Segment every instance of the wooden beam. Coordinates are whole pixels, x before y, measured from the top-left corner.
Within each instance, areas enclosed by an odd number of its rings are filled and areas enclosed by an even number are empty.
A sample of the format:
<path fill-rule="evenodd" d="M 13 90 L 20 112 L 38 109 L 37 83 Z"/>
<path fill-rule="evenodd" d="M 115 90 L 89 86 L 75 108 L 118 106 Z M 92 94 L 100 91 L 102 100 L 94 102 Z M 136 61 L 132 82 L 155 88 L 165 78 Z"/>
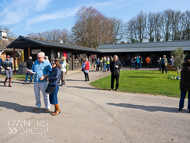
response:
<path fill-rule="evenodd" d="M 16 76 L 16 64 L 15 59 L 16 61 L 15 52 L 15 48 L 13 48 L 13 54 L 14 66 L 14 73 Z"/>
<path fill-rule="evenodd" d="M 30 47 L 28 47 L 28 56 L 27 59 L 30 55 Z"/>

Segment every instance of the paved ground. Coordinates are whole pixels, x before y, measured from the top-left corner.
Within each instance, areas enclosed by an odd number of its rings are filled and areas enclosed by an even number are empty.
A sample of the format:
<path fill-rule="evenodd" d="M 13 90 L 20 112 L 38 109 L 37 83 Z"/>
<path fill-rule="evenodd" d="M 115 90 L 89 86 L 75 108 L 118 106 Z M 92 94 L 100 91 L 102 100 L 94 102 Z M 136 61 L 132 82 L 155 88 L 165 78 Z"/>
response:
<path fill-rule="evenodd" d="M 3 83 L 0 83 L 0 142 L 4 143 L 6 142 L 10 143 L 15 142 L 21 143 L 40 142 L 50 142 L 87 143 L 115 143 L 142 142 L 153 143 L 157 142 L 161 143 L 168 142 L 174 142 L 187 143 L 190 139 L 190 115 L 186 109 L 181 112 L 178 111 L 178 105 L 179 99 L 159 96 L 135 94 L 101 90 L 95 89 L 90 86 L 88 82 L 84 82 L 84 76 L 82 72 L 72 72 L 67 77 L 67 87 L 60 87 L 59 93 L 58 95 L 60 108 L 62 112 L 57 116 L 52 116 L 49 114 L 54 110 L 53 106 L 49 113 L 43 113 L 44 108 L 43 97 L 42 100 L 42 109 L 36 112 L 33 112 L 35 101 L 33 89 L 33 84 L 22 85 L 23 81 L 13 81 L 12 88 L 3 86 Z M 109 74 L 109 73 L 90 71 L 90 80 L 92 81 Z M 185 106 L 187 108 L 187 100 Z M 3 81 L 2 77 L 0 81 Z"/>

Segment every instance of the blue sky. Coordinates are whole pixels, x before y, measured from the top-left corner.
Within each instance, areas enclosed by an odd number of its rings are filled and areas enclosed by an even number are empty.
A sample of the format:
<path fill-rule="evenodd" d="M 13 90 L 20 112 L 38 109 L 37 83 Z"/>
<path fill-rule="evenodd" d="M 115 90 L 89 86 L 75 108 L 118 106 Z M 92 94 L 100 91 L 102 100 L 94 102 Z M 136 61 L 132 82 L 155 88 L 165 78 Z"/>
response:
<path fill-rule="evenodd" d="M 26 36 L 27 34 L 32 32 L 39 33 L 49 30 L 56 29 L 61 29 L 65 28 L 69 30 L 71 29 L 75 22 L 75 15 L 78 10 L 83 6 L 91 6 L 97 9 L 103 14 L 108 17 L 113 17 L 121 19 L 124 22 L 126 22 L 133 17 L 137 15 L 140 11 L 149 12 L 153 12 L 162 11 L 168 9 L 179 10 L 183 12 L 190 9 L 190 0 L 0 0 L 0 26 L 5 26 L 10 28 L 13 33 L 17 36 L 21 35 Z"/>

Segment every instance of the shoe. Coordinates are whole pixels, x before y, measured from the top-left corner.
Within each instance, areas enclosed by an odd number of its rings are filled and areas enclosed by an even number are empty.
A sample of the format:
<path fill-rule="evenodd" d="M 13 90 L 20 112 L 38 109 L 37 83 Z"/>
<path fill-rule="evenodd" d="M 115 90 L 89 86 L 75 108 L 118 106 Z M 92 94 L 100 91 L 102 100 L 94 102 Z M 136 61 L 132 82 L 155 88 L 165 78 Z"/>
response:
<path fill-rule="evenodd" d="M 23 83 L 26 84 L 26 82 Z"/>
<path fill-rule="evenodd" d="M 39 110 L 39 108 L 35 108 L 33 111 L 35 112 Z"/>
<path fill-rule="evenodd" d="M 62 86 L 66 86 L 64 83 Z"/>
<path fill-rule="evenodd" d="M 55 111 L 52 113 L 50 114 L 53 116 L 55 116 L 61 113 L 61 109 L 60 111 L 59 106 L 58 104 L 53 105 L 55 106 Z"/>
<path fill-rule="evenodd" d="M 179 111 L 182 111 L 182 108 L 179 108 Z"/>
<path fill-rule="evenodd" d="M 111 92 L 113 89 L 110 89 Z"/>
<path fill-rule="evenodd" d="M 118 91 L 118 89 L 115 90 Z"/>
<path fill-rule="evenodd" d="M 45 109 L 44 112 L 45 113 L 49 111 L 49 109 Z"/>
<path fill-rule="evenodd" d="M 29 83 L 32 84 L 32 82 Z"/>

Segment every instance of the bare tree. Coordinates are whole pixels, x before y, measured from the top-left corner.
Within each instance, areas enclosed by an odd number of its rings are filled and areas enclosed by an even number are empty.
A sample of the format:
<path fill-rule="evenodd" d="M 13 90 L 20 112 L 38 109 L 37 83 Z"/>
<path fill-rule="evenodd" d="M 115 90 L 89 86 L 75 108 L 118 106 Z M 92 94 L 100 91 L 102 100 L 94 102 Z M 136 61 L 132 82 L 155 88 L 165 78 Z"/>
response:
<path fill-rule="evenodd" d="M 149 13 L 148 16 L 147 29 L 147 33 L 149 36 L 149 42 L 154 42 L 154 34 L 153 36 L 154 32 L 154 28 L 155 22 L 154 24 L 155 20 L 156 17 L 154 13 Z"/>

